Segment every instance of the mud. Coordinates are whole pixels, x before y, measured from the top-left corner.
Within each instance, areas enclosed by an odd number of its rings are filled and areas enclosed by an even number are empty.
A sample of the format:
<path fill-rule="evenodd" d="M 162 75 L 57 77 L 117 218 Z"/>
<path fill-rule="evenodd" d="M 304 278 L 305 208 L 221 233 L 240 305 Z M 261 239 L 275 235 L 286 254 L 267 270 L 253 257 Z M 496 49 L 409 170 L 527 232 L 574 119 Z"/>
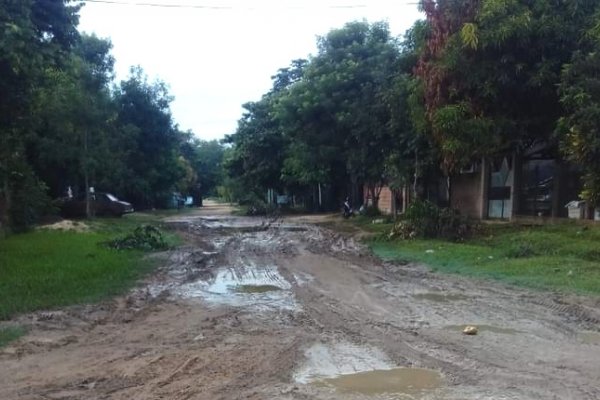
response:
<path fill-rule="evenodd" d="M 475 326 L 479 332 L 489 332 L 499 334 L 514 335 L 522 332 L 516 329 L 482 324 L 466 324 L 462 325 L 451 325 L 444 327 L 447 329 L 453 331 L 459 332 L 463 332 L 467 326 Z"/>
<path fill-rule="evenodd" d="M 226 207 L 210 206 L 196 214 L 168 218 L 167 222 L 186 240 L 182 248 L 152 256 L 165 265 L 127 295 L 105 303 L 32 313 L 7 323 L 24 325 L 29 333 L 0 352 L 0 399 L 280 399 L 284 400 L 385 399 L 495 400 L 546 399 L 596 400 L 600 398 L 600 345 L 595 341 L 600 328 L 600 299 L 518 289 L 490 282 L 433 273 L 422 265 L 383 263 L 370 255 L 353 233 L 336 233 L 333 216 L 281 219 L 231 217 Z M 467 323 L 479 326 L 480 335 L 467 337 L 458 330 Z M 329 228 L 316 225 L 326 219 Z"/>
<path fill-rule="evenodd" d="M 413 295 L 414 299 L 424 300 L 428 300 L 436 302 L 446 302 L 457 301 L 468 300 L 469 298 L 468 296 L 460 294 L 449 294 L 429 292 L 430 293 L 422 293 Z"/>
<path fill-rule="evenodd" d="M 390 370 L 378 370 L 345 375 L 334 378 L 326 379 L 320 382 L 325 386 L 329 386 L 334 388 L 341 393 L 357 393 L 370 396 L 383 394 L 396 395 L 396 398 L 402 397 L 414 399 L 423 397 L 429 394 L 441 386 L 442 382 L 440 375 L 436 372 L 424 369 L 412 368 L 395 368 Z"/>
<path fill-rule="evenodd" d="M 593 332 L 589 331 L 587 332 L 580 332 L 578 336 L 583 343 L 590 344 L 595 344 L 600 345 L 600 332 Z"/>

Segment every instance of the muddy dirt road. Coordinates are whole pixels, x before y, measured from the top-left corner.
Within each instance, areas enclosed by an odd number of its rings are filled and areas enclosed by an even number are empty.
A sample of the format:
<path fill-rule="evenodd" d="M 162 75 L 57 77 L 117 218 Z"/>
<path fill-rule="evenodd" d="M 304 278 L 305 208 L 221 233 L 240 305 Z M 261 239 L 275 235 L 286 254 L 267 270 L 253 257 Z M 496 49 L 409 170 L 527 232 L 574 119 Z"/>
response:
<path fill-rule="evenodd" d="M 0 352 L 0 399 L 440 399 L 454 400 L 485 399 L 600 399 L 600 300 L 513 289 L 497 284 L 432 273 L 422 266 L 383 263 L 373 258 L 356 240 L 308 223 L 232 217 L 210 207 L 199 215 L 169 219 L 169 223 L 184 234 L 188 244 L 175 251 L 158 255 L 165 266 L 125 297 L 104 304 L 37 313 L 20 318 L 32 328 L 29 335 Z M 479 335 L 467 336 L 460 332 L 464 324 L 479 325 Z"/>

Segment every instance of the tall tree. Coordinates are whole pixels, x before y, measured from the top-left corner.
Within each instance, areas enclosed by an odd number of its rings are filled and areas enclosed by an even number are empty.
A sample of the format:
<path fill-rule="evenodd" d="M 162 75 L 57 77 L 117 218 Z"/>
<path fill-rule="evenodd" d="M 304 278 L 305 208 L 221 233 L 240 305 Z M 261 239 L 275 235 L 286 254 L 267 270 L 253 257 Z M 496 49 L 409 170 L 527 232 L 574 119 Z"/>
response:
<path fill-rule="evenodd" d="M 31 221 L 40 202 L 32 199 L 43 200 L 45 188 L 36 176 L 25 159 L 25 145 L 33 136 L 36 120 L 33 110 L 36 91 L 47 67 L 60 65 L 65 55 L 78 38 L 76 27 L 78 20 L 78 6 L 70 6 L 67 1 L 25 0 L 20 1 L 4 0 L 0 2 L 0 58 L 0 139 L 0 224 L 10 224 L 16 227 L 26 226 Z"/>
<path fill-rule="evenodd" d="M 597 2 L 586 0 L 564 1 L 538 0 L 471 0 L 467 1 L 445 0 L 424 0 L 420 3 L 426 14 L 430 29 L 427 46 L 421 57 L 417 74 L 424 85 L 424 101 L 431 134 L 441 152 L 446 171 L 455 170 L 476 157 L 510 147 L 523 148 L 535 141 L 550 141 L 557 120 L 562 112 L 556 87 L 559 82 L 562 65 L 570 60 L 573 49 L 578 47 L 581 36 L 581 29 L 589 15 L 593 14 Z"/>
<path fill-rule="evenodd" d="M 600 207 L 600 10 L 590 16 L 585 34 L 578 49 L 574 54 L 570 63 L 565 65 L 562 74 L 562 78 L 559 88 L 561 102 L 565 109 L 565 113 L 559 122 L 557 130 L 563 152 L 567 159 L 580 166 L 584 173 L 583 179 L 584 189 L 580 196 L 588 202 L 589 207 Z"/>
<path fill-rule="evenodd" d="M 170 104 L 172 100 L 167 87 L 163 82 L 150 83 L 140 67 L 132 68 L 130 77 L 121 83 L 116 96 L 118 111 L 117 123 L 120 130 L 126 135 L 129 146 L 125 155 L 126 161 L 126 169 L 121 171 L 114 179 L 121 192 L 139 208 L 154 207 L 166 205 L 176 184 L 186 172 L 178 160 L 179 147 L 181 140 L 181 133 L 174 127 L 170 111 Z"/>
<path fill-rule="evenodd" d="M 311 59 L 302 80 L 291 88 L 289 95 L 282 103 L 284 108 L 283 119 L 288 125 L 287 129 L 297 142 L 286 163 L 288 175 L 303 179 L 336 181 L 344 175 L 348 175 L 355 187 L 362 182 L 366 182 L 374 202 L 377 206 L 380 189 L 385 180 L 385 163 L 393 136 L 390 127 L 390 110 L 385 101 L 388 88 L 392 83 L 398 66 L 398 46 L 385 23 L 352 22 L 339 29 L 333 30 L 318 40 L 318 54 Z"/>

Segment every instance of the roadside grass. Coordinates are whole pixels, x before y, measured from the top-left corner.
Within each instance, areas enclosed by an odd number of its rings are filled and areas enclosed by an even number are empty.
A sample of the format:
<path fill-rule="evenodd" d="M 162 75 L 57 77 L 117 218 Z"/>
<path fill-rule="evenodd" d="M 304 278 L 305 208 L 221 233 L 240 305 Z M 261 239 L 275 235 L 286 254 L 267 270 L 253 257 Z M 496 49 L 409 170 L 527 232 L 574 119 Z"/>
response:
<path fill-rule="evenodd" d="M 572 223 L 561 223 L 541 226 L 523 226 L 504 224 L 486 226 L 483 233 L 464 242 L 458 243 L 440 240 L 404 240 L 384 241 L 370 240 L 369 244 L 375 254 L 386 260 L 421 262 L 443 272 L 456 273 L 475 277 L 496 279 L 512 284 L 541 289 L 547 289 L 586 294 L 600 294 L 600 226 L 584 226 Z"/>
<path fill-rule="evenodd" d="M 21 313 L 76 304 L 95 302 L 124 292 L 146 273 L 152 270 L 156 262 L 144 257 L 144 252 L 136 250 L 116 251 L 100 244 L 130 232 L 142 223 L 156 222 L 156 217 L 134 216 L 135 214 L 121 218 L 107 219 L 98 219 L 86 222 L 91 228 L 89 232 L 81 232 L 50 230 L 41 229 L 26 233 L 13 235 L 0 240 L 0 320 L 5 320 Z M 174 246 L 180 239 L 173 233 L 166 233 L 166 240 Z"/>
<path fill-rule="evenodd" d="M 394 224 L 393 219 L 385 216 L 377 216 L 373 217 L 367 216 L 359 215 L 343 221 L 344 223 L 353 224 L 357 226 L 361 229 L 371 234 L 373 237 L 378 238 L 382 236 L 386 236 L 390 231 Z"/>
<path fill-rule="evenodd" d="M 0 348 L 4 347 L 4 346 L 26 334 L 26 330 L 22 327 L 16 326 L 6 327 L 0 328 Z"/>

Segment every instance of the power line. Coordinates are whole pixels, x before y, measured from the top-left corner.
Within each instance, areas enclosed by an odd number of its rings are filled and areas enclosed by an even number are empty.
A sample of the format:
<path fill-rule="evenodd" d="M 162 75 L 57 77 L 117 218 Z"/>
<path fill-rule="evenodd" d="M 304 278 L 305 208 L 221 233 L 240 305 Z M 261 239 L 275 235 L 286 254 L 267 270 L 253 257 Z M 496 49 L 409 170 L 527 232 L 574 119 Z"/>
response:
<path fill-rule="evenodd" d="M 114 0 L 80 0 L 84 3 L 92 3 L 112 5 L 135 6 L 147 7 L 170 8 L 196 9 L 219 10 L 237 10 L 241 9 L 246 10 L 253 10 L 264 9 L 268 7 L 250 7 L 228 6 L 207 5 L 193 4 L 173 4 L 144 2 L 126 2 Z M 369 8 L 373 6 L 365 4 L 348 4 L 346 5 L 333 5 L 322 7 L 320 8 L 341 9 L 348 9 Z M 320 7 L 294 6 L 287 5 L 282 7 L 275 7 L 275 9 L 297 9 L 318 8 Z M 395 6 L 401 5 L 402 6 L 417 5 L 420 3 L 412 1 L 414 2 L 395 2 Z"/>

